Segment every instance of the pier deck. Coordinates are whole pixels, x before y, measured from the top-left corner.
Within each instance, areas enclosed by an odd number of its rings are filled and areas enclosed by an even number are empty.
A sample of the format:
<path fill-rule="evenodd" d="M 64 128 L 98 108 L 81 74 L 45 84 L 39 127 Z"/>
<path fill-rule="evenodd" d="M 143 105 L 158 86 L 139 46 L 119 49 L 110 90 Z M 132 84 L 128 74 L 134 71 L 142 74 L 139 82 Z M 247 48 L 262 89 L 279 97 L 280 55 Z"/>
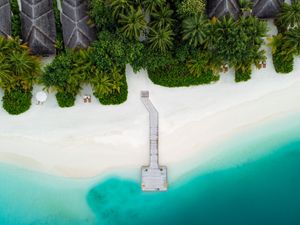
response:
<path fill-rule="evenodd" d="M 149 117 L 150 123 L 149 122 L 150 130 L 150 135 L 149 139 L 150 149 L 150 161 L 149 166 L 142 166 L 142 181 L 141 186 L 143 191 L 167 191 L 167 167 L 159 165 L 158 144 L 158 112 L 155 108 L 151 102 L 149 98 L 149 91 L 141 91 L 141 99 L 149 113 Z"/>

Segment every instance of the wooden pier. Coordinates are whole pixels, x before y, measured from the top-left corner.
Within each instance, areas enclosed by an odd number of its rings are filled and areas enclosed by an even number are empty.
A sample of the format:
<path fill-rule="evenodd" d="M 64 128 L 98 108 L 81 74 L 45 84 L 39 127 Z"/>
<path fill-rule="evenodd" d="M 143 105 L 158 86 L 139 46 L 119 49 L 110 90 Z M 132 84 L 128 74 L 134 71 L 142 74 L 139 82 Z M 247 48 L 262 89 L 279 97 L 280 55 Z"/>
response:
<path fill-rule="evenodd" d="M 149 91 L 141 91 L 141 99 L 149 113 L 150 127 L 150 143 L 149 141 L 150 147 L 150 161 L 149 166 L 142 166 L 142 178 L 141 187 L 143 191 L 167 191 L 168 184 L 167 183 L 167 167 L 159 165 L 158 142 L 158 125 L 159 119 L 158 112 L 155 108 L 151 102 L 149 98 Z"/>

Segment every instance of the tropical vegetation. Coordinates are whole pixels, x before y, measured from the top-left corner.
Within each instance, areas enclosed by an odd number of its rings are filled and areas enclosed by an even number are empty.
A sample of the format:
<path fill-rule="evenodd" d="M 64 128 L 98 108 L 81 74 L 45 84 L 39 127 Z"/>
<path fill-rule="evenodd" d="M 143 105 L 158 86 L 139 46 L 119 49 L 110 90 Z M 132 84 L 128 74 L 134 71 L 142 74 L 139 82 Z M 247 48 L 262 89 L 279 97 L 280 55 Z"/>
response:
<path fill-rule="evenodd" d="M 39 58 L 31 55 L 29 49 L 26 45 L 20 43 L 19 38 L 5 38 L 0 36 L 0 87 L 4 90 L 3 105 L 6 111 L 12 114 L 19 114 L 24 112 L 30 108 L 31 102 L 31 90 L 41 74 L 41 67 Z"/>
<path fill-rule="evenodd" d="M 28 109 L 31 101 L 31 92 L 33 84 L 37 82 L 45 86 L 47 90 L 55 92 L 59 107 L 70 107 L 74 105 L 76 96 L 80 94 L 82 87 L 87 84 L 91 85 L 94 95 L 102 105 L 120 104 L 126 101 L 128 93 L 125 73 L 126 65 L 130 64 L 134 72 L 144 69 L 153 83 L 168 87 L 178 87 L 213 83 L 219 80 L 220 74 L 226 72 L 230 68 L 235 71 L 234 81 L 239 82 L 250 80 L 253 67 L 260 68 L 266 64 L 266 53 L 263 47 L 267 33 L 267 22 L 253 16 L 251 12 L 253 1 L 247 0 L 240 0 L 240 15 L 234 18 L 229 16 L 208 18 L 206 11 L 206 0 L 88 0 L 88 6 L 90 22 L 96 25 L 97 37 L 88 49 L 64 49 L 60 17 L 56 0 L 53 4 L 56 23 L 57 37 L 56 45 L 57 55 L 55 59 L 41 71 L 39 59 L 31 55 L 27 47 L 17 37 L 21 37 L 20 20 L 17 0 L 10 0 L 13 14 L 12 23 L 12 35 L 17 38 L 0 38 L 0 87 L 4 89 L 5 95 L 3 99 L 6 110 L 13 114 L 17 114 Z M 272 51 L 273 61 L 275 69 L 278 73 L 287 73 L 293 70 L 294 57 L 300 55 L 300 0 L 294 0 L 292 4 L 283 3 L 281 11 L 275 20 L 278 31 L 269 41 Z M 11 104 L 13 100 L 16 104 Z"/>
<path fill-rule="evenodd" d="M 19 9 L 19 5 L 18 0 L 10 0 L 10 4 L 12 13 L 12 36 L 15 37 L 21 37 L 21 21 Z"/>
<path fill-rule="evenodd" d="M 299 47 L 300 39 L 300 0 L 294 0 L 292 4 L 283 3 L 282 10 L 279 14 L 275 21 L 275 23 L 278 29 L 278 34 L 272 37 L 270 41 L 270 44 L 272 48 L 272 53 L 273 61 L 276 72 L 281 73 L 288 73 L 293 70 L 294 58 L 295 56 L 299 56 L 300 50 L 300 45 Z"/>

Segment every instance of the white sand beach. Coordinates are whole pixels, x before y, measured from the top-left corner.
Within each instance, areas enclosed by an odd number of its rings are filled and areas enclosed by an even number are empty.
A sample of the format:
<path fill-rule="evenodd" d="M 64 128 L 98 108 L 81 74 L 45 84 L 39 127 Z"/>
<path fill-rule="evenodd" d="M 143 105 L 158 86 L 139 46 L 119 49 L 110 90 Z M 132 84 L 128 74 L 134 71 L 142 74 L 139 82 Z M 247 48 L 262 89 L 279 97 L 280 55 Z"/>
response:
<path fill-rule="evenodd" d="M 33 104 L 29 111 L 18 116 L 10 116 L 0 107 L 0 161 L 55 175 L 79 178 L 97 176 L 115 169 L 127 168 L 139 170 L 141 166 L 148 163 L 148 113 L 140 100 L 140 90 L 149 90 L 151 100 L 158 110 L 160 115 L 160 162 L 164 165 L 172 165 L 199 156 L 199 163 L 209 160 L 208 155 L 212 156 L 219 153 L 212 151 L 209 147 L 214 144 L 233 136 L 242 130 L 246 130 L 277 118 L 281 118 L 295 112 L 300 112 L 300 59 L 296 59 L 294 71 L 287 75 L 276 74 L 269 54 L 267 65 L 267 69 L 254 70 L 250 81 L 243 83 L 235 83 L 232 71 L 222 75 L 219 82 L 209 85 L 184 88 L 167 88 L 155 85 L 150 81 L 144 71 L 134 74 L 128 65 L 127 70 L 127 78 L 129 89 L 128 99 L 124 104 L 117 106 L 101 106 L 94 97 L 91 104 L 84 104 L 82 98 L 84 94 L 92 94 L 90 87 L 85 87 L 81 96 L 77 97 L 76 105 L 72 108 L 64 109 L 58 107 L 53 92 L 49 95 L 46 103 L 42 106 Z M 33 94 L 42 89 L 42 87 L 35 87 Z"/>

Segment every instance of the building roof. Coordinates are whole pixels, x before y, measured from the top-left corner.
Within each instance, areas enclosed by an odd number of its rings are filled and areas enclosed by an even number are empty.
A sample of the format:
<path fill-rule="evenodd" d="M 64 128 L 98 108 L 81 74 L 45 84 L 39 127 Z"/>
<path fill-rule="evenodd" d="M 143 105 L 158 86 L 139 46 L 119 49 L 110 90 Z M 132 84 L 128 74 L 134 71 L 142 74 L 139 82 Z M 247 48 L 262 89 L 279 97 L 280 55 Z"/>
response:
<path fill-rule="evenodd" d="M 232 16 L 237 19 L 240 13 L 240 9 L 238 4 L 238 0 L 209 0 L 207 1 L 208 7 L 208 13 L 209 17 L 214 17 L 214 16 L 218 18 L 225 16 Z"/>
<path fill-rule="evenodd" d="M 89 24 L 89 17 L 87 11 L 87 1 L 83 0 L 64 0 L 62 4 L 62 22 L 64 41 L 66 47 L 71 48 L 76 48 L 78 47 L 83 48 L 87 48 L 91 42 L 95 39 L 95 28 Z"/>
<path fill-rule="evenodd" d="M 0 35 L 2 35 L 6 36 L 11 35 L 11 11 L 10 7 L 9 0 L 0 0 Z"/>
<path fill-rule="evenodd" d="M 56 53 L 55 45 L 56 39 L 56 33 L 54 13 L 52 7 L 52 0 L 21 0 L 22 11 L 21 12 L 22 35 L 23 41 L 27 42 L 33 54 L 42 55 L 51 55 Z"/>
<path fill-rule="evenodd" d="M 280 12 L 282 4 L 284 3 L 284 0 L 252 0 L 254 3 L 252 11 L 252 14 L 260 18 L 274 18 Z"/>

